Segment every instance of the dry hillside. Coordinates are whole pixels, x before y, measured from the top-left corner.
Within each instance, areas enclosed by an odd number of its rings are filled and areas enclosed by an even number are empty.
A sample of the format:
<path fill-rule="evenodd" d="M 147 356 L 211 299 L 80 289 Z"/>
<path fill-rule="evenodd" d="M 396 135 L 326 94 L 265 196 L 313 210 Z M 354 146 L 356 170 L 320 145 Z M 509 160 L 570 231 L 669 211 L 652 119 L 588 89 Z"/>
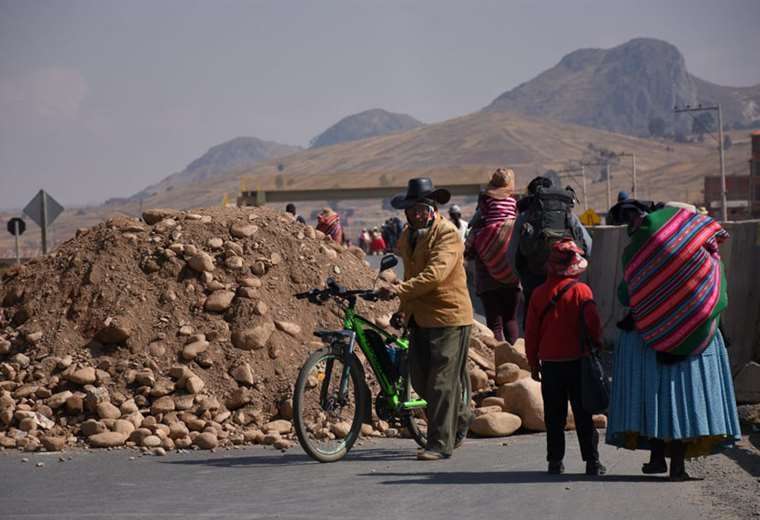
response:
<path fill-rule="evenodd" d="M 676 144 L 671 142 L 637 138 L 570 124 L 535 120 L 506 113 L 481 112 L 401 133 L 304 151 L 266 162 L 244 173 L 242 183 L 249 189 L 273 189 L 280 183 L 285 189 L 391 185 L 404 185 L 410 176 L 429 175 L 439 183 L 484 182 L 496 166 L 512 166 L 517 173 L 519 185 L 523 186 L 534 176 L 550 168 L 559 169 L 568 161 L 582 159 L 589 146 L 637 153 L 641 195 L 662 200 L 683 199 L 701 200 L 702 176 L 719 172 L 714 140 L 708 137 L 703 144 Z M 233 172 L 197 182 L 159 191 L 144 201 L 145 207 L 189 208 L 219 205 L 225 194 L 234 202 L 241 185 L 241 173 Z M 72 236 L 77 228 L 89 226 L 111 214 L 140 215 L 139 203 L 135 201 L 64 213 L 53 227 L 53 239 L 62 240 Z M 733 134 L 736 145 L 727 153 L 728 173 L 742 172 L 750 153 L 745 133 L 737 132 Z M 385 216 L 379 203 L 355 207 L 354 225 L 373 222 L 380 224 Z M 613 196 L 619 189 L 630 189 L 630 167 L 626 158 L 612 172 Z M 604 183 L 589 183 L 590 204 L 598 210 L 605 210 L 606 200 Z M 24 238 L 28 254 L 37 254 L 39 247 L 39 229 L 31 225 Z M 4 233 L 0 246 L 3 256 L 10 256 L 12 249 L 11 237 Z M 303 204 L 298 207 L 308 217 L 316 206 Z M 357 205 L 349 201 L 340 207 L 347 208 Z"/>

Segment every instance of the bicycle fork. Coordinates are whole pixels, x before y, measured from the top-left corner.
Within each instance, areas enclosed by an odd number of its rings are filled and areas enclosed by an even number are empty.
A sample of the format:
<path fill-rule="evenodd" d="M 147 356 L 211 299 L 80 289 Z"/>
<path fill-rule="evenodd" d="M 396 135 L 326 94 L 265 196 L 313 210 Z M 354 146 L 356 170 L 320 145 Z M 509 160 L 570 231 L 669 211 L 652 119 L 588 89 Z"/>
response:
<path fill-rule="evenodd" d="M 347 405 L 348 399 L 348 387 L 350 375 L 350 368 L 348 360 L 352 354 L 356 336 L 354 332 L 349 330 L 339 332 L 345 339 L 341 341 L 335 338 L 331 344 L 331 348 L 343 361 L 343 366 L 336 399 L 337 403 L 341 406 Z M 332 358 L 326 361 L 325 375 L 320 392 L 320 402 L 323 409 L 327 410 L 330 404 L 329 387 L 334 363 L 334 359 Z"/>

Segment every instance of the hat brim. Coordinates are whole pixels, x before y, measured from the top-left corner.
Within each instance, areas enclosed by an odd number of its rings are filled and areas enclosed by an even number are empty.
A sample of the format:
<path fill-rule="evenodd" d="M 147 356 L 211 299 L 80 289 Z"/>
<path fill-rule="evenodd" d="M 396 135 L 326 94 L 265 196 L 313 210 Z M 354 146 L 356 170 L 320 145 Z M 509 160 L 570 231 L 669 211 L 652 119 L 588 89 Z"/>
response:
<path fill-rule="evenodd" d="M 391 206 L 396 209 L 404 210 L 413 206 L 417 203 L 423 200 L 431 200 L 439 204 L 445 204 L 449 202 L 451 195 L 449 191 L 443 188 L 439 188 L 430 192 L 423 193 L 416 197 L 408 198 L 406 194 L 399 194 L 391 199 Z"/>

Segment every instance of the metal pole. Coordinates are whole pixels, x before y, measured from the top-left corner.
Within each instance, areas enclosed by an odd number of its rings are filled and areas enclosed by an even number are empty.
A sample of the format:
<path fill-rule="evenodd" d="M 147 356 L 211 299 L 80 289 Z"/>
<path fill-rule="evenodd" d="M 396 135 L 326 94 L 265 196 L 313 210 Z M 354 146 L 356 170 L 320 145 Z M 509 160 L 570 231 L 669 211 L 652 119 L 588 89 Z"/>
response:
<path fill-rule="evenodd" d="M 587 191 L 586 182 L 585 171 L 585 167 L 582 163 L 581 165 L 582 187 L 584 202 L 584 210 L 588 210 L 589 206 L 588 205 Z"/>
<path fill-rule="evenodd" d="M 722 114 L 720 103 L 717 106 L 718 117 L 719 133 L 720 166 L 721 174 L 721 192 L 722 212 L 721 210 L 722 221 L 725 222 L 728 220 L 727 195 L 724 152 L 724 138 Z"/>
<path fill-rule="evenodd" d="M 632 186 L 633 198 L 637 200 L 637 172 L 636 153 L 631 153 L 632 161 Z"/>
<path fill-rule="evenodd" d="M 609 159 L 605 163 L 606 180 L 607 196 L 607 210 L 612 207 L 611 196 L 611 183 L 610 174 Z"/>
<path fill-rule="evenodd" d="M 42 249 L 43 255 L 47 255 L 47 245 L 48 223 L 47 200 L 47 196 L 46 192 L 42 189 L 42 218 L 43 224 L 41 228 L 42 230 Z"/>
<path fill-rule="evenodd" d="M 16 256 L 16 263 L 20 265 L 20 255 L 19 236 L 20 232 L 19 227 L 19 223 L 17 219 L 14 223 L 15 246 Z"/>

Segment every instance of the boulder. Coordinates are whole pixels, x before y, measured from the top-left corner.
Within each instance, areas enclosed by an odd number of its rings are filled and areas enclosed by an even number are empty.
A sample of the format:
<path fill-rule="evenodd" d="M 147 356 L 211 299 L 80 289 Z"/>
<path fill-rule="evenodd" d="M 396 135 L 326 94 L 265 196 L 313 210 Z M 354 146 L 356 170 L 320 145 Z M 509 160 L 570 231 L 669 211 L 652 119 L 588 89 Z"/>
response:
<path fill-rule="evenodd" d="M 520 367 L 514 363 L 508 362 L 498 366 L 495 379 L 497 385 L 500 385 L 512 383 L 516 381 L 520 378 Z"/>
<path fill-rule="evenodd" d="M 227 409 L 231 410 L 235 410 L 244 406 L 252 401 L 253 397 L 249 390 L 242 388 L 237 389 L 233 390 L 229 397 L 225 401 L 225 405 Z"/>
<path fill-rule="evenodd" d="M 123 434 L 128 436 L 132 434 L 132 432 L 136 429 L 135 425 L 131 422 L 127 420 L 123 419 L 119 419 L 114 422 L 112 428 L 111 426 L 112 431 Z"/>
<path fill-rule="evenodd" d="M 151 414 L 155 415 L 164 414 L 175 410 L 175 404 L 174 399 L 170 396 L 165 396 L 159 398 L 152 403 L 151 408 Z"/>
<path fill-rule="evenodd" d="M 519 416 L 509 413 L 500 411 L 482 415 L 476 418 L 471 425 L 470 430 L 474 434 L 485 437 L 498 437 L 510 435 L 520 428 L 522 423 Z"/>
<path fill-rule="evenodd" d="M 207 351 L 209 346 L 209 342 L 204 340 L 194 341 L 188 344 L 183 347 L 182 355 L 183 359 L 190 361 L 194 359 L 201 353 Z"/>
<path fill-rule="evenodd" d="M 264 348 L 267 344 L 271 336 L 275 329 L 275 325 L 269 321 L 263 324 L 252 328 L 241 329 L 233 332 L 231 338 L 233 345 L 237 348 L 244 350 L 252 350 Z"/>
<path fill-rule="evenodd" d="M 46 404 L 53 410 L 57 409 L 65 405 L 67 400 L 73 395 L 71 391 L 62 391 L 51 396 L 46 400 Z"/>
<path fill-rule="evenodd" d="M 42 444 L 46 451 L 61 451 L 64 449 L 67 440 L 65 436 L 56 436 L 48 435 L 41 438 Z"/>
<path fill-rule="evenodd" d="M 273 323 L 275 323 L 276 328 L 286 333 L 291 336 L 296 337 L 301 334 L 301 328 L 298 324 L 291 322 L 277 320 Z"/>
<path fill-rule="evenodd" d="M 500 386 L 495 393 L 504 400 L 504 411 L 520 416 L 522 424 L 526 429 L 534 431 L 545 431 L 544 416 L 544 410 L 540 384 L 532 379 L 524 378 L 512 383 Z"/>
<path fill-rule="evenodd" d="M 101 402 L 96 405 L 96 412 L 99 418 L 104 419 L 117 419 L 121 417 L 121 412 L 119 408 L 114 405 L 110 402 Z"/>
<path fill-rule="evenodd" d="M 240 238 L 248 238 L 254 235 L 258 230 L 258 226 L 244 222 L 234 222 L 230 227 L 230 233 L 233 237 Z"/>
<path fill-rule="evenodd" d="M 201 449 L 213 449 L 217 447 L 219 443 L 217 436 L 213 433 L 207 432 L 203 432 L 195 437 L 194 444 Z"/>
<path fill-rule="evenodd" d="M 205 382 L 197 375 L 192 375 L 185 380 L 185 388 L 189 394 L 197 394 L 201 392 L 205 386 Z"/>
<path fill-rule="evenodd" d="M 92 435 L 87 438 L 87 441 L 89 445 L 95 448 L 106 448 L 122 446 L 127 441 L 128 436 L 122 433 L 116 432 L 104 432 Z"/>
<path fill-rule="evenodd" d="M 87 437 L 97 434 L 102 433 L 107 431 L 106 426 L 102 422 L 90 419 L 85 421 L 80 425 L 80 429 L 83 435 Z"/>
<path fill-rule="evenodd" d="M 471 383 L 471 388 L 473 393 L 476 393 L 487 388 L 488 386 L 488 378 L 487 374 L 483 370 L 478 367 L 474 367 L 469 371 L 469 375 Z"/>
<path fill-rule="evenodd" d="M 502 412 L 502 407 L 497 405 L 493 405 L 489 406 L 482 406 L 474 409 L 473 411 L 475 416 L 478 417 L 482 415 L 485 415 L 493 413 Z"/>
<path fill-rule="evenodd" d="M 483 399 L 480 404 L 481 407 L 498 406 L 503 409 L 504 405 L 504 401 L 502 398 L 494 396 L 490 396 Z"/>
<path fill-rule="evenodd" d="M 95 338 L 98 342 L 108 345 L 123 345 L 131 335 L 134 328 L 134 325 L 130 319 L 126 318 L 121 318 L 117 319 L 111 318 L 107 318 L 104 323 L 101 329 L 96 333 Z"/>
<path fill-rule="evenodd" d="M 200 273 L 209 272 L 213 272 L 214 268 L 214 260 L 211 256 L 206 253 L 201 251 L 194 255 L 189 258 L 188 263 L 189 267 L 195 271 Z"/>
<path fill-rule="evenodd" d="M 165 219 L 179 216 L 179 211 L 174 209 L 162 208 L 151 208 L 143 211 L 142 217 L 146 224 L 151 225 L 156 224 Z"/>
<path fill-rule="evenodd" d="M 253 372 L 249 364 L 244 362 L 238 365 L 231 370 L 230 374 L 238 383 L 243 384 L 249 386 L 254 383 L 254 379 Z"/>
<path fill-rule="evenodd" d="M 216 290 L 210 294 L 205 303 L 205 310 L 213 312 L 222 312 L 227 310 L 231 305 L 235 295 L 234 291 L 222 290 Z"/>
<path fill-rule="evenodd" d="M 93 384 L 97 381 L 96 371 L 94 367 L 85 367 L 79 369 L 63 375 L 64 379 L 79 385 Z"/>
<path fill-rule="evenodd" d="M 263 430 L 265 433 L 269 433 L 276 432 L 280 434 L 286 434 L 291 432 L 292 426 L 289 420 L 276 420 L 268 423 L 264 425 Z"/>
<path fill-rule="evenodd" d="M 522 369 L 531 370 L 525 352 L 523 340 L 521 337 L 514 345 L 511 345 L 507 342 L 501 342 L 494 347 L 495 365 L 498 367 L 506 363 L 513 363 Z"/>

